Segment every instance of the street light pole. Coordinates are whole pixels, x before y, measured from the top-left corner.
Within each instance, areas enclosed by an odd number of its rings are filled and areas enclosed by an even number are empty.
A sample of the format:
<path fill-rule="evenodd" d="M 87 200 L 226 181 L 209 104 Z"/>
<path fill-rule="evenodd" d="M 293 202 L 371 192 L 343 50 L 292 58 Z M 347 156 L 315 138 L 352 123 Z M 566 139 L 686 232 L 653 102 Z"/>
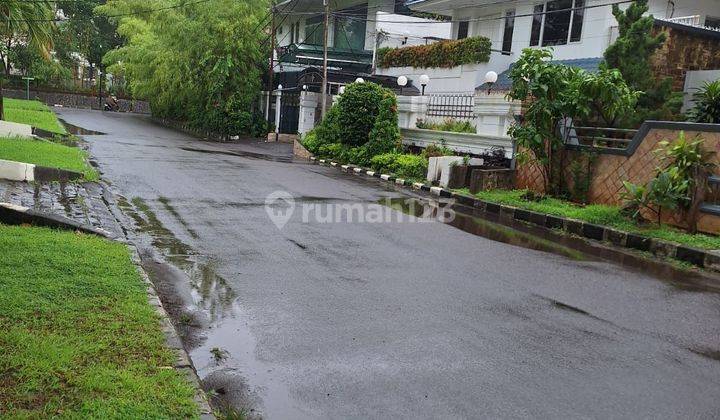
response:
<path fill-rule="evenodd" d="M 269 123 L 270 119 L 270 102 L 272 97 L 272 93 L 274 89 L 274 60 L 276 37 L 276 26 L 275 28 L 276 10 L 274 0 L 271 5 L 271 15 L 272 13 L 271 22 L 271 43 L 269 64 L 269 68 L 267 89 L 268 95 L 267 93 L 266 111 L 265 109 L 266 118 Z"/>
<path fill-rule="evenodd" d="M 327 109 L 327 93 L 328 75 L 327 67 L 328 57 L 328 40 L 329 12 L 329 0 L 323 0 L 324 10 L 325 15 L 324 18 L 324 40 L 323 63 L 323 83 L 321 93 L 322 91 L 322 99 L 321 116 L 324 117 L 326 113 Z"/>
<path fill-rule="evenodd" d="M 26 99 L 29 100 L 30 100 L 30 96 L 29 89 L 30 81 L 36 79 L 33 77 L 23 77 L 22 79 L 26 81 Z"/>

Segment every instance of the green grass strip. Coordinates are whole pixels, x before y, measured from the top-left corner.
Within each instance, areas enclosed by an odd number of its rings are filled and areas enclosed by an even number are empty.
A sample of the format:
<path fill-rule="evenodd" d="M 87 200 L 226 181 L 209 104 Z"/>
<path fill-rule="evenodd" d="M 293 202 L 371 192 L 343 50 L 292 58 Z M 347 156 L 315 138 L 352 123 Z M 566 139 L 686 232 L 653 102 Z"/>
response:
<path fill-rule="evenodd" d="M 64 128 L 50 108 L 39 101 L 4 98 L 3 100 L 5 116 L 5 120 L 12 122 L 27 124 L 51 132 L 62 134 L 66 133 Z"/>
<path fill-rule="evenodd" d="M 0 349 L 0 416 L 11 418 L 176 418 L 198 417 L 197 407 L 193 399 L 194 389 L 181 373 L 171 368 L 175 356 L 165 346 L 157 315 L 147 301 L 146 290 L 125 246 L 94 236 L 41 228 L 0 225 Z"/>
<path fill-rule="evenodd" d="M 66 146 L 48 141 L 26 138 L 14 137 L 16 138 L 0 138 L 0 159 L 30 163 L 42 166 L 64 169 L 83 173 L 86 181 L 94 181 L 100 178 L 98 172 L 87 163 L 87 153 L 79 148 Z"/>
<path fill-rule="evenodd" d="M 582 206 L 566 201 L 554 198 L 548 197 L 538 201 L 530 201 L 523 198 L 525 190 L 494 190 L 478 192 L 475 196 L 485 201 L 513 206 L 519 208 L 546 214 L 579 220 L 599 225 L 607 226 L 623 231 L 635 233 L 650 237 L 664 240 L 702 249 L 720 249 L 720 237 L 703 234 L 691 235 L 671 226 L 665 225 L 660 226 L 653 224 L 640 226 L 622 215 L 620 207 L 597 204 Z M 468 195 L 472 195 L 466 188 L 458 191 Z"/>

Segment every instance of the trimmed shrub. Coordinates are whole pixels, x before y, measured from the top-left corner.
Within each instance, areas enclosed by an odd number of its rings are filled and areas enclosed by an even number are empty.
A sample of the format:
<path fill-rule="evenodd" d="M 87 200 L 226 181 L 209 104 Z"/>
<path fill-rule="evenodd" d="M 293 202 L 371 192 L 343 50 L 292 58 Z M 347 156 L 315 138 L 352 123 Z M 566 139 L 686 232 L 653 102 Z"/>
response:
<path fill-rule="evenodd" d="M 441 41 L 428 45 L 415 46 L 384 50 L 378 55 L 378 66 L 382 68 L 395 67 L 434 68 L 450 68 L 465 64 L 485 63 L 489 61 L 491 49 L 491 41 L 486 37 L 472 37 L 460 40 Z"/>
<path fill-rule="evenodd" d="M 427 173 L 428 167 L 428 159 L 420 155 L 392 153 L 387 153 L 375 156 L 370 160 L 370 167 L 379 172 L 390 173 L 400 177 L 412 179 L 424 179 Z"/>
<path fill-rule="evenodd" d="M 303 139 L 303 143 L 310 152 L 345 163 L 352 163 L 360 165 L 368 165 L 371 158 L 376 155 L 393 151 L 400 147 L 401 139 L 398 123 L 397 108 L 397 99 L 393 92 L 373 83 L 354 83 L 349 85 L 319 125 Z"/>
<path fill-rule="evenodd" d="M 419 118 L 416 124 L 417 128 L 422 129 L 426 129 L 436 131 L 440 131 L 477 134 L 477 128 L 470 121 L 464 120 L 458 120 L 451 118 L 447 118 L 440 122 L 436 122 L 420 119 Z"/>

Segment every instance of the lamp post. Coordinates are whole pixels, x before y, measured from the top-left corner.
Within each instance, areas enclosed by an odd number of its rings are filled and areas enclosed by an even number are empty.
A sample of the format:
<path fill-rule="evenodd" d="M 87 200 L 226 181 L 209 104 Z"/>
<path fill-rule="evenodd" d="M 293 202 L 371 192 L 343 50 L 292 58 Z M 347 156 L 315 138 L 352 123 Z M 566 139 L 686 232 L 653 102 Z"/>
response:
<path fill-rule="evenodd" d="M 488 85 L 488 89 L 487 94 L 489 95 L 491 92 L 492 86 L 496 83 L 498 78 L 498 74 L 496 72 L 492 71 L 488 71 L 485 75 L 485 81 Z"/>
<path fill-rule="evenodd" d="M 422 87 L 422 91 L 421 93 L 424 97 L 425 93 L 425 90 L 427 85 L 429 84 L 430 78 L 427 74 L 424 74 L 419 77 L 419 80 Z"/>
<path fill-rule="evenodd" d="M 407 77 L 405 76 L 401 76 L 397 78 L 397 83 L 400 88 L 400 92 L 401 96 L 403 92 L 403 88 L 407 85 L 408 81 Z"/>
<path fill-rule="evenodd" d="M 22 79 L 26 81 L 26 99 L 29 100 L 30 100 L 29 88 L 30 82 L 31 81 L 36 79 L 33 77 L 22 77 Z"/>

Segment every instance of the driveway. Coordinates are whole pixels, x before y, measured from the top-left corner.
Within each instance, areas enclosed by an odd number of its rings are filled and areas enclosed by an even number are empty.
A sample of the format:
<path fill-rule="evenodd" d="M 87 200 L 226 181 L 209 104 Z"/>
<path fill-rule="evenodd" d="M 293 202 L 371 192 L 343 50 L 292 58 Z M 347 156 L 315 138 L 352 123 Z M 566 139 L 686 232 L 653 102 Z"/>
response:
<path fill-rule="evenodd" d="M 144 264 L 160 288 L 205 386 L 214 391 L 219 402 L 267 419 L 330 418 L 428 418 L 555 417 L 627 418 L 718 417 L 720 408 L 720 297 L 709 289 L 689 283 L 691 274 L 654 274 L 566 249 L 561 242 L 522 234 L 481 219 L 464 218 L 464 223 L 418 220 L 378 203 L 388 198 L 399 209 L 411 195 L 331 168 L 288 161 L 289 146 L 245 141 L 238 146 L 207 143 L 156 125 L 142 116 L 63 109 L 59 114 L 68 122 L 107 134 L 86 137 L 104 178 L 110 182 L 131 240 L 142 249 Z M 365 213 L 385 209 L 393 219 L 383 223 L 333 222 L 312 212 L 351 207 Z M 280 230 L 266 213 L 265 198 L 280 190 L 293 196 L 295 209 L 288 223 Z"/>

